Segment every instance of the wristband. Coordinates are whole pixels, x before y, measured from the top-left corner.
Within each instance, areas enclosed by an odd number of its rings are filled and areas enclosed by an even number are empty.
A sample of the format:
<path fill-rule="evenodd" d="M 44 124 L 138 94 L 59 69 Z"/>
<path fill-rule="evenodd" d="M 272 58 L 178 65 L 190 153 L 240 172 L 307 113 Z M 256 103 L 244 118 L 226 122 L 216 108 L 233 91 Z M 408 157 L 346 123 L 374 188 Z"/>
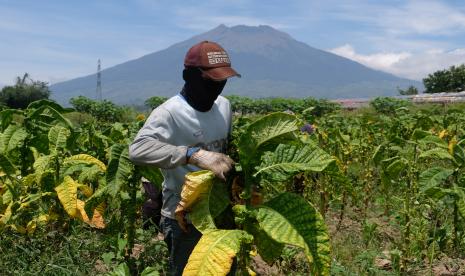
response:
<path fill-rule="evenodd" d="M 188 147 L 186 155 L 187 160 L 189 160 L 192 155 L 196 152 L 197 152 L 202 148 L 198 147 Z"/>

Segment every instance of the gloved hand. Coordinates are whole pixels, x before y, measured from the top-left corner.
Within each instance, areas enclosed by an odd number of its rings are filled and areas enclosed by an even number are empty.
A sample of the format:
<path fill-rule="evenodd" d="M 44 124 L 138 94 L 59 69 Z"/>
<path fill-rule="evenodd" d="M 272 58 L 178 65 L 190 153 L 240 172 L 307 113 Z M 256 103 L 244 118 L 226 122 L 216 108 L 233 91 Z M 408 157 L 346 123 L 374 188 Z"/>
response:
<path fill-rule="evenodd" d="M 226 176 L 228 172 L 233 168 L 234 162 L 230 157 L 224 154 L 205 150 L 201 149 L 193 154 L 188 160 L 188 163 L 196 166 L 200 168 L 212 171 L 216 176 L 226 182 Z"/>

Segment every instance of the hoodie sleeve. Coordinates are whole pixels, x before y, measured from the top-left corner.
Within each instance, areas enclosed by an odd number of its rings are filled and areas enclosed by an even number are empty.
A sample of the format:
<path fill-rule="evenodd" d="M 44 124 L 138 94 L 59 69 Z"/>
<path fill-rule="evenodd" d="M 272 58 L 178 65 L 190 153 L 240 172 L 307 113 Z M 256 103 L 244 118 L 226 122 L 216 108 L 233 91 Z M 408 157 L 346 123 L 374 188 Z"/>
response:
<path fill-rule="evenodd" d="M 170 140 L 173 136 L 174 125 L 174 121 L 170 113 L 164 108 L 160 106 L 153 111 L 142 128 L 139 131 L 131 145 L 129 147 L 129 157 L 132 162 L 139 165 L 148 165 L 158 167 L 164 169 L 169 169 L 186 164 L 186 158 L 187 146 L 177 146 L 170 144 Z"/>

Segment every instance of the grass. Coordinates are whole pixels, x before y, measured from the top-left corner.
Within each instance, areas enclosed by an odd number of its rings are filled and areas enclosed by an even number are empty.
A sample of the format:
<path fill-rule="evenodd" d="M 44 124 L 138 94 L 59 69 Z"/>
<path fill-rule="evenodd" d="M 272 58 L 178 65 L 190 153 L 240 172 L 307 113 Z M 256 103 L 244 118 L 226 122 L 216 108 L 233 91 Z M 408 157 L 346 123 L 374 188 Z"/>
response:
<path fill-rule="evenodd" d="M 119 249 L 124 238 L 120 235 L 112 233 L 106 230 L 96 230 L 75 221 L 67 230 L 58 230 L 52 225 L 45 229 L 38 229 L 31 238 L 6 229 L 1 235 L 0 242 L 0 275 L 105 275 L 114 270 L 120 263 L 124 262 L 124 252 Z M 365 221 L 360 214 L 360 209 L 349 205 L 340 228 L 338 230 L 339 216 L 337 206 L 332 206 L 326 215 L 326 222 L 330 232 L 332 248 L 332 261 L 331 275 L 347 276 L 358 275 L 399 275 L 396 257 L 397 241 L 400 230 L 394 221 L 398 210 L 393 210 L 386 218 L 382 207 L 371 206 Z M 147 266 L 155 267 L 162 275 L 166 275 L 167 259 L 167 249 L 165 243 L 157 238 L 157 233 L 155 229 L 144 230 L 140 228 L 136 230 L 137 264 L 139 273 Z M 262 275 L 308 275 L 309 267 L 301 251 L 287 246 L 281 257 L 270 267 L 261 262 L 261 271 L 269 271 L 272 273 Z M 459 274 L 464 272 L 465 259 L 452 257 L 443 254 L 437 256 L 430 266 L 427 260 L 418 259 L 409 263 L 407 270 L 409 275 L 434 275 L 441 271 L 445 272 L 452 267 L 460 266 Z M 387 262 L 389 267 L 381 267 L 380 262 Z"/>
<path fill-rule="evenodd" d="M 38 230 L 30 237 L 7 230 L 1 234 L 0 243 L 0 275 L 103 275 L 113 270 L 120 263 L 124 261 L 124 251 L 119 258 L 117 257 L 118 245 L 118 236 L 111 235 L 99 230 L 95 230 L 80 224 L 76 224 L 68 231 L 48 229 Z M 164 242 L 154 239 L 155 231 L 138 229 L 136 243 L 143 246 L 138 255 L 137 263 L 141 271 L 146 266 L 153 266 L 163 273 L 166 269 L 166 255 L 167 250 Z M 105 263 L 102 256 L 112 252 L 116 256 Z"/>

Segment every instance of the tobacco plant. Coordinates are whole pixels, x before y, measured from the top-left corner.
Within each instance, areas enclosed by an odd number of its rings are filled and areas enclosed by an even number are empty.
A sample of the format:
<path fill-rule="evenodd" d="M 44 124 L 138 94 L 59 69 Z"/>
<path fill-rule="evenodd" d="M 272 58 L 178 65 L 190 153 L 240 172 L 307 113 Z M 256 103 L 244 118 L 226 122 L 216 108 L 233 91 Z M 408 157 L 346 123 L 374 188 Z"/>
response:
<path fill-rule="evenodd" d="M 336 161 L 310 140 L 303 139 L 299 132 L 300 122 L 295 116 L 283 113 L 275 113 L 261 117 L 244 127 L 236 142 L 239 160 L 236 168 L 239 174 L 234 180 L 235 182 L 243 180 L 243 188 L 240 194 L 240 202 L 232 206 L 235 226 L 227 228 L 220 226 L 225 217 L 232 214 L 228 212 L 231 204 L 227 186 L 216 179 L 210 171 L 200 171 L 189 174 L 186 178 L 204 191 L 196 198 L 190 200 L 196 201 L 188 210 L 190 219 L 194 225 L 203 235 L 191 255 L 183 275 L 226 275 L 231 268 L 235 256 L 238 264 L 237 272 L 243 274 L 251 273 L 249 265 L 251 252 L 255 248 L 264 259 L 271 263 L 280 256 L 285 244 L 292 245 L 301 248 L 311 266 L 310 274 L 317 275 L 329 275 L 331 262 L 329 237 L 325 223 L 321 215 L 313 205 L 302 197 L 294 193 L 288 192 L 288 188 L 295 175 L 304 172 L 322 172 Z M 257 203 L 254 198 L 259 187 L 266 201 Z M 192 189 L 192 184 L 184 187 L 184 189 Z M 191 193 L 183 190 L 185 194 Z"/>

